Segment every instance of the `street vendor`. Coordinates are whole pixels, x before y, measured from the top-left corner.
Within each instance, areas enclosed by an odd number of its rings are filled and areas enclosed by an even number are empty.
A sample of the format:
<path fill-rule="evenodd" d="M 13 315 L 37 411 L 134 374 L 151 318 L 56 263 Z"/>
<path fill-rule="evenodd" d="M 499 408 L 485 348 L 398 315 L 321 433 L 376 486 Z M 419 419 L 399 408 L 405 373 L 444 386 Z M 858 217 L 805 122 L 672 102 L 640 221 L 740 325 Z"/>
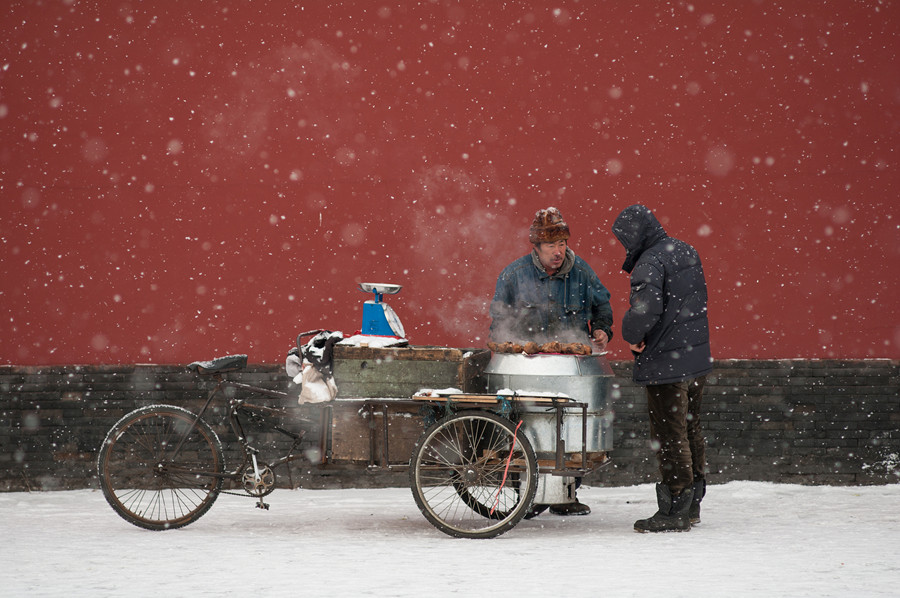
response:
<path fill-rule="evenodd" d="M 491 339 L 496 342 L 588 342 L 592 340 L 598 351 L 603 351 L 611 338 L 612 312 L 609 301 L 610 295 L 590 266 L 568 246 L 570 231 L 559 210 L 554 207 L 538 210 L 529 231 L 529 240 L 533 246 L 532 251 L 505 267 L 498 277 L 495 293 L 490 306 L 492 321 L 490 329 Z"/>
<path fill-rule="evenodd" d="M 593 343 L 596 351 L 603 351 L 612 337 L 612 311 L 609 301 L 610 295 L 591 267 L 568 246 L 570 231 L 559 210 L 553 206 L 537 211 L 529 232 L 529 240 L 533 247 L 531 252 L 506 266 L 499 275 L 490 308 L 492 323 L 490 329 L 491 340 L 497 343 L 546 343 L 556 341 L 562 343 Z M 575 502 L 550 506 L 551 513 L 562 515 L 588 515 L 591 509 L 576 498 Z"/>

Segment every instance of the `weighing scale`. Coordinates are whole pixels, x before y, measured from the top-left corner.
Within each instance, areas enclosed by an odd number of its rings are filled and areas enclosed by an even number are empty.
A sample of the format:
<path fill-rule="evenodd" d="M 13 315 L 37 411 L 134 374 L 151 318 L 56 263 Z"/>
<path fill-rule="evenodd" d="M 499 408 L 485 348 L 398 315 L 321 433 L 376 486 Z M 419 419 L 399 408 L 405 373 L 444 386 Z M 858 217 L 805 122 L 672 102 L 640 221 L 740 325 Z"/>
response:
<path fill-rule="evenodd" d="M 358 287 L 361 291 L 374 294 L 375 298 L 365 301 L 363 307 L 361 334 L 365 335 L 405 337 L 405 332 L 399 318 L 391 307 L 383 301 L 383 294 L 391 295 L 396 294 L 402 289 L 401 285 L 386 283 L 359 283 Z"/>

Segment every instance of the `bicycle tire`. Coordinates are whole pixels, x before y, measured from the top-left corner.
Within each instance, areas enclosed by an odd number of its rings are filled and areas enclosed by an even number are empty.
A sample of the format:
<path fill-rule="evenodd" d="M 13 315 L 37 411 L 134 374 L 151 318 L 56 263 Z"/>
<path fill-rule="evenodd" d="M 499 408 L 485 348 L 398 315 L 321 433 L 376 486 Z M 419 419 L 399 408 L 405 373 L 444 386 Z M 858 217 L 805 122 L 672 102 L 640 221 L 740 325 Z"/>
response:
<path fill-rule="evenodd" d="M 537 488 L 538 472 L 535 454 L 528 439 L 521 433 L 517 433 L 514 424 L 507 419 L 485 411 L 473 410 L 454 414 L 435 423 L 420 437 L 413 449 L 409 471 L 411 487 L 416 504 L 427 520 L 439 530 L 453 537 L 468 538 L 493 538 L 511 529 L 525 516 L 533 501 Z"/>
<path fill-rule="evenodd" d="M 218 496 L 224 481 L 224 454 L 221 442 L 213 429 L 204 421 L 186 409 L 167 405 L 150 405 L 128 413 L 111 428 L 100 448 L 97 464 L 101 489 L 107 501 L 122 518 L 139 527 L 155 531 L 179 528 L 194 522 L 207 512 Z M 172 453 L 180 445 L 178 456 Z"/>

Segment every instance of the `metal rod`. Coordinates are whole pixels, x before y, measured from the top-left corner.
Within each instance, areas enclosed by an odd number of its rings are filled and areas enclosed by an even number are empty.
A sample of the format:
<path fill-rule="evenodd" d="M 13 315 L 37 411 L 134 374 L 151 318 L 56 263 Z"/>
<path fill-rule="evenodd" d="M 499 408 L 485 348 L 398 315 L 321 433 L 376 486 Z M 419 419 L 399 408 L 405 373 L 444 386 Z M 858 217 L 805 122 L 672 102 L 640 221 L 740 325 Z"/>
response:
<path fill-rule="evenodd" d="M 207 399 L 204 405 L 196 415 L 192 424 L 188 430 L 184 433 L 175 448 L 172 454 L 172 458 L 177 456 L 191 432 L 195 429 L 202 416 L 210 405 L 214 396 L 221 390 L 225 382 L 220 374 L 216 374 L 215 377 L 217 384 L 209 394 Z"/>
<path fill-rule="evenodd" d="M 555 404 L 556 412 L 556 467 L 558 471 L 564 469 L 564 454 L 565 450 L 562 434 L 563 408 L 559 403 Z"/>
<path fill-rule="evenodd" d="M 582 465 L 582 469 L 585 469 L 587 466 L 587 452 L 586 447 L 587 425 L 587 404 L 583 402 L 582 407 Z"/>
<path fill-rule="evenodd" d="M 332 455 L 332 433 L 333 411 L 333 406 L 329 404 L 325 406 L 322 412 L 322 431 L 320 435 L 320 445 L 321 463 L 324 464 L 330 462 Z"/>
<path fill-rule="evenodd" d="M 240 382 L 227 380 L 220 380 L 221 385 L 228 387 L 238 388 L 250 391 L 256 394 L 277 398 L 292 398 L 292 395 L 286 392 L 263 388 Z M 221 378 L 218 374 L 216 378 Z"/>
<path fill-rule="evenodd" d="M 382 406 L 382 415 L 383 419 L 382 423 L 383 439 L 383 453 L 382 466 L 386 467 L 389 463 L 389 450 L 388 417 L 388 406 L 385 402 Z"/>
<path fill-rule="evenodd" d="M 370 450 L 369 459 L 369 467 L 373 467 L 375 463 L 376 444 L 375 437 L 375 426 L 373 405 L 367 401 L 364 405 L 369 419 L 368 425 L 369 429 Z"/>

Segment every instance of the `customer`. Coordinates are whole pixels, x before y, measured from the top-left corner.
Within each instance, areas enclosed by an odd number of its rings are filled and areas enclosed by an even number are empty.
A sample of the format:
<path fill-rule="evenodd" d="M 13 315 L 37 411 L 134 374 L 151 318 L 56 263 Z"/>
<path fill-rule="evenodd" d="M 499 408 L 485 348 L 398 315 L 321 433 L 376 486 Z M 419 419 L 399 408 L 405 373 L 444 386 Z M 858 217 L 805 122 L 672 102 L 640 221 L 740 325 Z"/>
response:
<path fill-rule="evenodd" d="M 627 252 L 623 270 L 631 274 L 630 308 L 623 317 L 622 335 L 634 354 L 633 381 L 646 387 L 652 443 L 657 447 L 657 458 L 662 481 L 656 487 L 658 510 L 651 518 L 635 521 L 634 529 L 641 532 L 690 531 L 692 523 L 700 522 L 700 504 L 706 489 L 705 441 L 700 424 L 702 396 L 706 377 L 712 370 L 707 313 L 707 289 L 700 258 L 693 247 L 668 235 L 652 212 L 642 205 L 633 205 L 622 211 L 611 228 Z"/>
<path fill-rule="evenodd" d="M 529 240 L 532 245 L 531 252 L 508 265 L 499 275 L 494 296 L 490 306 L 492 321 L 490 332 L 493 341 L 523 343 L 530 341 L 541 344 L 556 341 L 567 343 L 594 343 L 597 350 L 603 351 L 611 338 L 612 312 L 609 301 L 610 295 L 590 266 L 568 246 L 569 228 L 558 209 L 551 207 L 537 211 L 529 231 Z M 559 515 L 586 515 L 590 513 L 590 507 L 579 502 L 576 496 L 575 502 L 550 506 L 550 512 Z"/>

